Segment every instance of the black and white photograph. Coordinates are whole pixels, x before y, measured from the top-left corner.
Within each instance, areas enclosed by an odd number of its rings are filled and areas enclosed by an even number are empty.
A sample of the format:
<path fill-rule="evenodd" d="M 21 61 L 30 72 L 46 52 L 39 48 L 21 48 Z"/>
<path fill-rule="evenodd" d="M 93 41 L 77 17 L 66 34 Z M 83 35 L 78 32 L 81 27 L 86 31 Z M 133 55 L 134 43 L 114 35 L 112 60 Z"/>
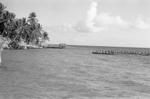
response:
<path fill-rule="evenodd" d="M 0 0 L 0 99 L 150 99 L 150 0 Z"/>

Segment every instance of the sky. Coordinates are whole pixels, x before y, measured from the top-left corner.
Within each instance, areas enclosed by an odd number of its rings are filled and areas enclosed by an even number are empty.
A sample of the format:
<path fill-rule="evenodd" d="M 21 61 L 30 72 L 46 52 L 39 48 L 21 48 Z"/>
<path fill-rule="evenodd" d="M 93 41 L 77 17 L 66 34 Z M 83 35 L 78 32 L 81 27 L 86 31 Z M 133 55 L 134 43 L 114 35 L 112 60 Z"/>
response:
<path fill-rule="evenodd" d="M 150 0 L 1 0 L 2 3 L 7 6 L 8 10 L 15 13 L 17 18 L 28 17 L 30 12 L 36 12 L 38 20 L 42 25 L 45 30 L 49 33 L 50 39 L 50 43 L 62 43 L 80 45 L 114 46 L 133 47 L 150 47 L 150 38 L 149 40 L 150 34 Z"/>

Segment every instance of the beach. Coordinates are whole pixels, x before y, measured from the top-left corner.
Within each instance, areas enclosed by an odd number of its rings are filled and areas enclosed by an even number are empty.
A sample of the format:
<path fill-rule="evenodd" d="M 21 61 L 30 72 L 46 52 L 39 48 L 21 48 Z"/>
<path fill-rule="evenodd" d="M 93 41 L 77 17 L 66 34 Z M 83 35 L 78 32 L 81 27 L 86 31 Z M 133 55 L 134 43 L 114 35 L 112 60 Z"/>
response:
<path fill-rule="evenodd" d="M 101 48 L 96 47 L 83 47 L 69 46 L 64 49 L 40 49 L 18 50 L 4 50 L 2 54 L 2 65 L 8 67 L 4 69 L 0 68 L 0 99 L 149 99 L 150 97 L 150 56 L 130 55 L 98 55 L 92 54 L 92 50 L 93 51 Z"/>

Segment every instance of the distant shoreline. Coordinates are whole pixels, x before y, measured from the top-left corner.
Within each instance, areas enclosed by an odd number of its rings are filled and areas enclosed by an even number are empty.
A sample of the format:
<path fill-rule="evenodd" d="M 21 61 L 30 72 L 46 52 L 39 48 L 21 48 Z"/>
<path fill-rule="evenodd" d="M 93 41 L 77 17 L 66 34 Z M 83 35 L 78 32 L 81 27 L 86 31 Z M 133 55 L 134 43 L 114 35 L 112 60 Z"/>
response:
<path fill-rule="evenodd" d="M 150 49 L 150 48 L 142 47 L 128 47 L 116 46 L 98 46 L 92 45 L 94 46 L 90 45 L 69 45 L 67 46 L 78 47 L 93 47 L 97 48 L 95 47 L 100 48 L 100 47 L 103 48 L 125 48 L 138 49 Z"/>
<path fill-rule="evenodd" d="M 126 47 L 112 46 L 99 46 L 85 45 L 70 45 L 62 43 L 58 44 L 49 44 L 45 46 L 37 47 L 31 46 L 25 49 L 15 49 L 5 48 L 3 49 L 12 50 L 19 50 L 34 49 L 60 49 L 71 48 L 69 47 L 74 48 L 72 47 L 79 48 L 89 48 L 94 50 L 95 49 L 104 49 L 108 50 L 109 49 L 116 50 L 120 49 L 118 50 L 142 50 L 150 52 L 150 48 L 138 47 Z"/>

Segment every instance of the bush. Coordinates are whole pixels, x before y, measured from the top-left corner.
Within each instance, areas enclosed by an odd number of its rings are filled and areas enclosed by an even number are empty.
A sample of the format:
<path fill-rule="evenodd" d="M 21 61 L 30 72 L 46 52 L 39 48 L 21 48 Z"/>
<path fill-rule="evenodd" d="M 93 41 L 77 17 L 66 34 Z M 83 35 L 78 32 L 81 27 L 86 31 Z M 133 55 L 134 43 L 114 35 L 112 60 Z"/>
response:
<path fill-rule="evenodd" d="M 62 43 L 60 45 L 59 43 L 59 48 L 62 48 L 60 49 L 66 48 L 66 44 Z"/>

